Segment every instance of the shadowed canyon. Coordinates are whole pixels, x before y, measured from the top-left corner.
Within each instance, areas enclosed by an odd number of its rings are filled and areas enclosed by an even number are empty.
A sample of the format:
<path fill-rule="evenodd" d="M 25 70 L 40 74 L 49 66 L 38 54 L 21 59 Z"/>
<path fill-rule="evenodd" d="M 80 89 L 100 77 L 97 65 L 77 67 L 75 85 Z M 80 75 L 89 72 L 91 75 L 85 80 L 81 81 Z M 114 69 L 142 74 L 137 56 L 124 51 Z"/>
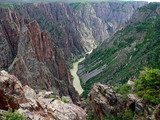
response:
<path fill-rule="evenodd" d="M 7 1 L 0 1 L 0 119 L 5 120 L 12 118 L 14 120 L 18 119 L 21 120 L 27 119 L 32 120 L 133 120 L 159 120 L 160 116 L 159 112 L 160 94 L 158 90 L 160 85 L 160 74 L 159 69 L 160 63 L 159 48 L 159 36 L 160 4 L 156 3 L 120 1 L 114 2 L 110 1 L 94 2 L 75 2 L 27 1 L 23 1 L 19 2 L 18 0 L 12 1 Z M 143 70 L 142 74 L 138 73 Z"/>

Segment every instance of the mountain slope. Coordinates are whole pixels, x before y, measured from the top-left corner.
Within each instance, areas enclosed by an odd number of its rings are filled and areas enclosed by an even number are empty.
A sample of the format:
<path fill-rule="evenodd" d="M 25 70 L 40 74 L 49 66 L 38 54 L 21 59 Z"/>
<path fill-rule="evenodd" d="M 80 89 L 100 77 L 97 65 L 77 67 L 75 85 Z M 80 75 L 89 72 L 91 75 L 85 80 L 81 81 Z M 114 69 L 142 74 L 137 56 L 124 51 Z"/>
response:
<path fill-rule="evenodd" d="M 79 100 L 79 96 L 72 84 L 71 75 L 68 67 L 65 61 L 63 52 L 55 45 L 47 31 L 41 31 L 40 27 L 36 21 L 29 22 L 28 24 L 24 24 L 24 20 L 18 13 L 14 12 L 11 12 L 10 9 L 6 8 L 0 8 L 0 43 L 0 51 L 1 49 L 0 56 L 0 68 L 3 69 L 7 70 L 11 73 L 17 76 L 20 81 L 21 81 L 23 85 L 28 85 L 32 87 L 37 91 L 42 90 L 54 90 L 55 93 L 61 96 L 70 96 L 75 103 Z"/>
<path fill-rule="evenodd" d="M 65 58 L 68 59 L 75 56 L 78 56 L 86 52 L 91 50 L 95 44 L 102 41 L 107 38 L 115 32 L 117 27 L 128 21 L 132 15 L 135 10 L 139 7 L 143 6 L 148 3 L 144 2 L 103 2 L 93 3 L 83 2 L 81 3 L 73 3 L 69 4 L 63 3 L 47 3 L 43 4 L 37 3 L 32 4 L 14 5 L 13 6 L 16 11 L 25 18 L 25 22 L 27 23 L 33 20 L 36 20 L 39 24 L 42 30 L 46 30 L 50 32 L 52 40 L 56 43 L 57 46 L 63 50 L 65 54 Z"/>
<path fill-rule="evenodd" d="M 160 4 L 156 3 L 150 3 L 149 5 L 138 9 L 134 14 L 132 18 L 127 25 L 123 27 L 110 38 L 106 40 L 105 41 L 100 47 L 95 50 L 94 51 L 91 55 L 87 57 L 85 61 L 81 63 L 81 65 L 79 69 L 79 74 L 82 79 L 82 80 L 87 83 L 83 85 L 86 90 L 86 94 L 92 85 L 96 82 L 102 82 L 102 83 L 114 85 L 126 83 L 129 80 L 133 80 L 138 75 L 138 71 L 142 70 L 143 67 L 158 68 L 160 67 L 160 54 L 159 56 L 160 49 L 160 45 L 159 47 L 160 41 L 159 37 L 160 35 L 159 29 L 160 25 Z"/>

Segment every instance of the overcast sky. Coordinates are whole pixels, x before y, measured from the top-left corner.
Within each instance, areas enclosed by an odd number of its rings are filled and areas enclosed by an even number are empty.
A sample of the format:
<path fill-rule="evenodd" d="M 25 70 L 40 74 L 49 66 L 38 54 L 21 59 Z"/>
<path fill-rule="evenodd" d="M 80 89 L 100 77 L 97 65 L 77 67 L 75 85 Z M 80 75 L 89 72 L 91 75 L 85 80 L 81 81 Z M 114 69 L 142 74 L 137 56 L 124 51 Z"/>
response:
<path fill-rule="evenodd" d="M 142 1 L 155 2 L 160 2 L 160 0 L 135 0 L 138 1 Z"/>

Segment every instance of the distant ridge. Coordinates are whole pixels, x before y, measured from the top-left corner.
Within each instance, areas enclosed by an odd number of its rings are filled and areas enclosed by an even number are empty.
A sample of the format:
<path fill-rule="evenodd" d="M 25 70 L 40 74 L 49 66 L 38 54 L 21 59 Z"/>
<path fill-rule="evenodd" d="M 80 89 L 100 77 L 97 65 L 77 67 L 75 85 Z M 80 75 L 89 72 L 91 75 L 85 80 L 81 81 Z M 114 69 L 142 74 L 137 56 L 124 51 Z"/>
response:
<path fill-rule="evenodd" d="M 0 0 L 0 4 L 7 4 L 22 3 L 35 3 L 50 2 L 65 2 L 69 3 L 78 2 L 99 2 L 108 1 L 112 2 L 127 1 L 136 1 L 134 0 Z M 144 1 L 146 0 L 142 0 Z"/>

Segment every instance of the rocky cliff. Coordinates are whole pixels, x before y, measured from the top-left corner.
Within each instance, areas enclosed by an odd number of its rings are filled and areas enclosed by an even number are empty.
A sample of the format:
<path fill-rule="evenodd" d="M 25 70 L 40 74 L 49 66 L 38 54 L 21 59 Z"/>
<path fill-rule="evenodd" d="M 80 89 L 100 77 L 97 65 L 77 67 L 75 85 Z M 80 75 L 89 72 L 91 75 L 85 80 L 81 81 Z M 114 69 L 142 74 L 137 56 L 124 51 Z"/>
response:
<path fill-rule="evenodd" d="M 78 27 L 79 22 L 79 18 L 72 10 L 67 4 L 63 3 L 54 3 L 42 4 L 38 4 L 34 3 L 36 4 L 25 4 L 21 6 L 15 6 L 16 11 L 18 9 L 21 14 L 24 15 L 27 22 L 34 19 L 34 20 L 38 20 L 37 21 L 43 30 L 47 30 L 50 32 L 53 43 L 54 41 L 65 53 L 65 57 L 70 57 L 72 52 L 73 53 L 76 55 L 77 55 L 84 51 L 82 44 L 82 38 L 79 32 L 79 25 Z"/>
<path fill-rule="evenodd" d="M 145 5 L 145 2 L 117 3 L 110 3 L 106 2 L 104 3 L 74 3 L 70 4 L 62 3 L 51 3 L 39 4 L 41 3 L 28 4 L 10 5 L 9 8 L 0 8 L 0 51 L 1 49 L 0 58 L 0 68 L 7 70 L 11 73 L 17 76 L 23 85 L 28 85 L 37 90 L 43 89 L 50 90 L 56 87 L 56 91 L 60 96 L 65 95 L 70 95 L 74 102 L 78 102 L 79 97 L 72 84 L 70 72 L 65 62 L 64 58 L 68 59 L 73 56 L 82 54 L 84 51 L 92 49 L 96 42 L 97 41 L 102 41 L 115 31 L 117 27 L 125 22 L 129 19 L 133 12 L 128 12 L 128 6 L 132 8 L 131 11 L 133 11 L 139 7 Z M 116 14 L 120 14 L 123 16 L 128 16 L 125 18 L 117 18 Z M 57 46 L 58 45 L 62 50 L 60 50 Z M 113 9 L 118 6 L 118 9 Z M 108 19 L 108 15 L 111 15 Z M 48 30 L 49 32 L 45 31 Z"/>
<path fill-rule="evenodd" d="M 6 69 L 7 69 L 12 62 L 15 57 L 16 57 L 18 46 L 18 42 L 20 31 L 20 26 L 23 25 L 23 22 L 20 22 L 19 16 L 15 13 L 17 12 L 11 13 L 12 12 L 8 9 L 0 8 L 0 41 L 1 45 L 0 48 L 1 52 L 0 54 L 1 68 Z"/>
<path fill-rule="evenodd" d="M 109 2 L 93 3 L 89 3 L 86 2 L 82 3 L 73 3 L 69 4 L 63 3 L 53 3 L 39 4 L 39 3 L 19 5 L 14 5 L 14 9 L 21 14 L 25 18 L 25 22 L 28 22 L 32 20 L 37 20 L 42 30 L 47 30 L 51 33 L 51 37 L 54 42 L 63 50 L 65 54 L 65 58 L 68 59 L 71 57 L 77 56 L 85 52 L 86 51 L 90 50 L 97 44 L 107 38 L 115 32 L 117 28 L 118 27 L 128 21 L 132 15 L 135 10 L 139 7 L 143 6 L 147 3 L 145 2 Z"/>
<path fill-rule="evenodd" d="M 36 93 L 33 89 L 26 85 L 27 86 L 22 86 L 20 81 L 14 76 L 9 74 L 5 71 L 0 71 L 0 109 L 1 111 L 0 116 L 0 120 L 1 118 L 5 119 L 6 116 L 5 115 L 6 111 L 3 111 L 9 109 L 16 110 L 20 113 L 22 113 L 26 116 L 27 120 L 47 120 L 51 119 L 62 120 L 76 120 L 74 119 L 82 120 L 86 119 L 87 115 L 83 109 L 73 104 L 72 102 L 68 103 L 68 102 L 70 102 L 63 98 L 62 100 L 59 96 L 54 97 L 53 91 L 48 92 L 46 91 L 42 91 L 37 94 Z M 10 113 L 10 114 L 6 119 L 21 119 L 25 120 L 22 118 L 15 118 L 16 115 L 11 117 L 11 114 L 15 113 Z M 20 114 L 19 116 L 16 117 L 20 117 Z M 65 101 L 65 102 L 62 101 L 66 100 Z"/>
<path fill-rule="evenodd" d="M 76 3 L 70 4 L 76 11 L 81 17 L 82 15 L 82 20 L 90 31 L 91 31 L 92 36 L 95 38 L 96 42 L 98 41 L 102 41 L 109 37 L 114 33 L 115 33 L 117 28 L 127 22 L 131 17 L 137 8 L 141 7 L 147 4 L 146 2 L 95 2 L 91 3 Z"/>
<path fill-rule="evenodd" d="M 159 120 L 160 115 L 158 111 L 159 111 L 160 107 L 159 105 L 155 105 L 150 103 L 146 103 L 143 99 L 141 99 L 135 94 L 128 94 L 126 98 L 124 100 L 124 96 L 120 94 L 116 93 L 113 87 L 109 85 L 103 85 L 99 83 L 95 83 L 88 97 L 89 104 L 93 113 L 94 113 L 94 117 L 99 120 L 105 119 L 108 120 L 112 120 L 116 119 L 121 120 L 133 120 L 131 119 L 140 120 Z M 131 112 L 128 112 L 129 111 Z"/>
<path fill-rule="evenodd" d="M 125 25 L 110 38 L 105 40 L 103 44 L 92 53 L 94 54 L 90 54 L 81 65 L 79 69 L 79 74 L 84 82 L 86 82 L 86 90 L 89 90 L 92 85 L 97 82 L 101 82 L 107 84 L 115 85 L 119 84 L 123 84 L 127 82 L 128 80 L 132 80 L 136 78 L 140 70 L 147 66 L 147 67 L 152 68 L 158 68 L 159 70 L 159 63 L 160 59 L 159 52 L 160 49 L 159 44 L 159 14 L 159 7 L 160 7 L 158 3 L 152 3 L 144 7 L 139 8 L 135 13 L 129 22 Z"/>
<path fill-rule="evenodd" d="M 0 12 L 1 20 L 1 25 L 0 23 L 1 29 L 0 40 L 2 44 L 1 45 L 0 47 L 1 51 L 0 62 L 1 60 L 1 68 L 7 70 L 11 73 L 17 76 L 22 83 L 24 85 L 28 85 L 32 87 L 36 90 L 43 90 L 41 89 L 49 90 L 53 90 L 53 88 L 55 88 L 55 92 L 61 96 L 64 95 L 70 95 L 74 102 L 76 102 L 79 100 L 79 96 L 77 92 L 75 90 L 72 84 L 70 72 L 67 65 L 66 65 L 63 52 L 54 44 L 48 32 L 44 31 L 42 32 L 37 22 L 35 21 L 30 22 L 27 24 L 25 24 L 23 19 L 20 15 L 15 12 L 11 12 L 9 9 L 1 8 L 1 14 Z"/>

